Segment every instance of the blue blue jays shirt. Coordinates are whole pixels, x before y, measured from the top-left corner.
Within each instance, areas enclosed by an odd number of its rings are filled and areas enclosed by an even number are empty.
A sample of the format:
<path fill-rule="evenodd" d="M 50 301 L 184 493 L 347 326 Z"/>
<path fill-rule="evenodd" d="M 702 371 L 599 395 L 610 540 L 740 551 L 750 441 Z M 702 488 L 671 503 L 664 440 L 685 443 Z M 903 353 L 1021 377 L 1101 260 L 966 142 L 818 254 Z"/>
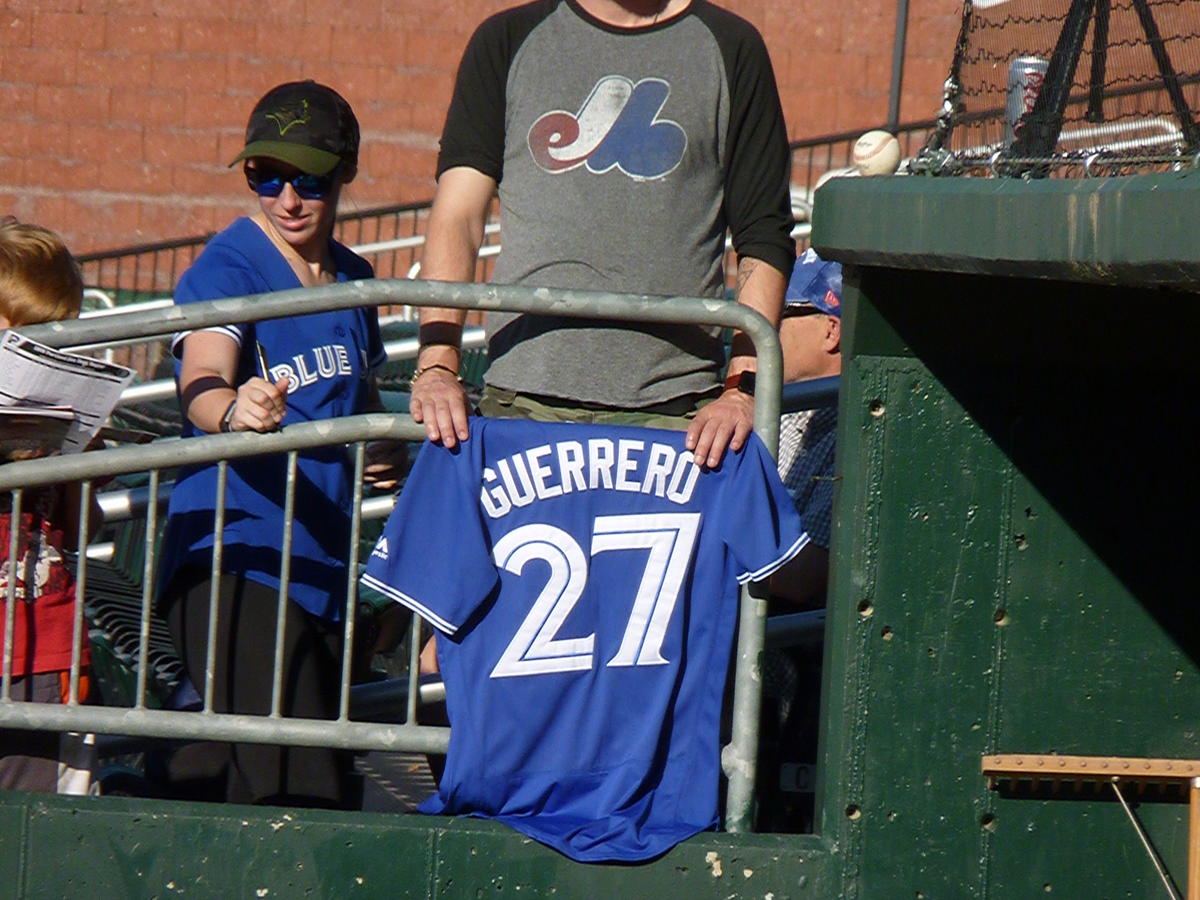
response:
<path fill-rule="evenodd" d="M 680 840 L 717 824 L 719 714 L 737 613 L 739 583 L 764 577 L 798 552 L 808 539 L 768 454 L 756 436 L 714 470 L 700 470 L 684 447 L 682 431 L 479 419 L 457 451 L 426 443 L 367 566 L 363 582 L 415 610 L 441 630 L 438 651 L 452 727 L 447 764 L 438 792 L 421 811 L 493 817 L 579 861 L 642 860 L 658 856 Z"/>
<path fill-rule="evenodd" d="M 286 375 L 290 381 L 284 425 L 361 413 L 368 396 L 370 372 L 385 361 L 375 308 L 357 308 L 217 328 L 239 345 L 237 384 L 257 374 L 256 342 L 263 346 L 272 381 Z M 301 451 L 298 465 L 289 596 L 310 613 L 338 620 L 344 609 L 352 495 L 352 469 L 346 449 L 339 445 Z M 234 460 L 228 466 L 223 572 L 240 574 L 270 587 L 279 587 L 287 459 L 283 455 Z M 302 287 L 286 260 L 254 222 L 241 217 L 213 239 L 180 280 L 174 297 L 177 304 Z M 217 467 L 206 465 L 182 468 L 171 496 L 162 560 L 163 585 L 183 566 L 211 567 Z M 338 282 L 374 277 L 370 264 L 339 243 L 331 243 Z M 184 438 L 204 433 L 185 420 Z M 175 336 L 174 351 L 180 357 L 186 333 Z"/>

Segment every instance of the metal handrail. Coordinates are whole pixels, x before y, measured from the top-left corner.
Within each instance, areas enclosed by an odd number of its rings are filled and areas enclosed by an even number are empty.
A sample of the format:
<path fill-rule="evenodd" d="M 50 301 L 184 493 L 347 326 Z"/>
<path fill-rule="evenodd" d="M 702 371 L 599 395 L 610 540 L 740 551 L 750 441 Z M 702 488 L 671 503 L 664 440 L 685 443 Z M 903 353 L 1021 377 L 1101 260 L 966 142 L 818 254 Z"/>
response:
<path fill-rule="evenodd" d="M 131 385 L 122 391 L 116 408 L 142 403 L 170 400 L 176 397 L 176 386 L 174 378 L 165 378 Z M 387 361 L 392 362 L 415 359 L 420 348 L 419 339 L 415 336 L 384 342 L 384 351 Z M 463 333 L 462 346 L 464 350 L 483 349 L 486 345 L 485 330 L 477 326 L 466 326 Z M 97 345 L 89 345 L 88 349 Z"/>
<path fill-rule="evenodd" d="M 520 286 L 394 279 L 372 279 L 203 302 L 129 314 L 121 317 L 61 321 L 22 328 L 22 333 L 53 348 L 161 336 L 181 331 L 364 306 L 394 305 L 433 306 L 469 310 L 522 312 L 631 321 L 707 325 L 738 328 L 755 341 L 760 377 L 766 384 L 780 384 L 781 355 L 776 331 L 766 319 L 748 307 L 721 299 L 625 295 L 593 291 L 545 289 Z M 762 440 L 773 453 L 778 445 L 778 391 L 757 391 L 755 417 Z"/>
<path fill-rule="evenodd" d="M 22 329 L 25 335 L 54 347 L 163 335 L 185 330 L 356 307 L 399 304 L 524 312 L 628 321 L 703 324 L 739 329 L 751 339 L 757 351 L 759 380 L 755 398 L 756 431 L 773 454 L 778 442 L 779 389 L 782 361 L 777 331 L 764 317 L 746 306 L 721 299 L 648 296 L 398 279 L 377 279 L 190 304 L 111 317 L 51 323 Z M 145 709 L 143 681 L 134 710 L 81 706 L 74 699 L 65 706 L 16 702 L 0 696 L 0 724 L 16 727 L 174 737 L 303 744 L 345 748 L 444 751 L 446 732 L 426 726 L 353 722 L 348 720 L 348 683 L 343 684 L 343 713 L 336 722 L 204 712 L 190 713 Z M 292 453 L 309 447 L 383 439 L 416 440 L 424 430 L 407 415 L 371 414 L 293 425 L 271 434 L 240 433 L 161 441 L 70 456 L 10 463 L 0 467 L 0 491 L 16 491 L 13 504 L 26 488 L 66 481 L 86 481 L 109 475 L 152 470 L 150 492 L 156 494 L 158 469 L 272 453 Z M 726 827 L 730 832 L 750 831 L 756 770 L 761 686 L 756 667 L 764 644 L 765 604 L 742 589 L 734 680 L 733 737 L 721 756 L 728 778 Z M 148 614 L 153 576 L 151 557 L 143 580 L 144 608 Z M 86 555 L 81 555 L 77 588 L 82 596 L 86 579 Z M 70 680 L 78 683 L 77 659 Z M 347 616 L 347 633 L 352 631 L 353 619 Z M 148 549 L 154 528 L 147 527 Z"/>

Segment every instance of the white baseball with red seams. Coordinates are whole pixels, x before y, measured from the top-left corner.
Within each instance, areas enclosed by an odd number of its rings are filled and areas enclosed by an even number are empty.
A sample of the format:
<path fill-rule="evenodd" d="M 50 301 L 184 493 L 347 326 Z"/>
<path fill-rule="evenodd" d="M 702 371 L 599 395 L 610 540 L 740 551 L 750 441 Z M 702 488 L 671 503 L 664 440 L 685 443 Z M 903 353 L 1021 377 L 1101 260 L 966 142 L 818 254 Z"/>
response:
<path fill-rule="evenodd" d="M 900 145 L 896 138 L 887 131 L 873 130 L 863 134 L 856 142 L 853 149 L 852 158 L 854 167 L 861 175 L 884 175 L 893 174 L 898 168 L 901 157 Z"/>

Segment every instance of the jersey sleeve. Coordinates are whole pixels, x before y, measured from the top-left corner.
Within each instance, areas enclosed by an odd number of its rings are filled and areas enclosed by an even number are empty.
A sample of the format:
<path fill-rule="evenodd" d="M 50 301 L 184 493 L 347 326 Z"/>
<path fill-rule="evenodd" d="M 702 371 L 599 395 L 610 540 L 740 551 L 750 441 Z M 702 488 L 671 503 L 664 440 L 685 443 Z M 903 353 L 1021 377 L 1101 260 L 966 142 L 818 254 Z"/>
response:
<path fill-rule="evenodd" d="M 729 82 L 730 112 L 725 161 L 725 212 L 735 253 L 765 261 L 788 276 L 795 260 L 790 197 L 790 151 L 780 98 L 769 54 L 760 34 L 748 21 L 709 4 L 697 9 L 720 46 Z"/>
<path fill-rule="evenodd" d="M 427 442 L 422 448 L 395 507 L 367 563 L 363 584 L 414 610 L 442 632 L 452 636 L 493 591 L 498 581 L 480 508 L 477 450 L 478 438 L 474 434 L 455 451 Z"/>
<path fill-rule="evenodd" d="M 505 91 L 508 61 L 504 52 L 503 31 L 494 19 L 489 19 L 478 28 L 472 37 L 461 60 L 442 136 L 436 174 L 439 178 L 448 168 L 468 165 L 499 182 L 503 171 Z"/>
<path fill-rule="evenodd" d="M 264 292 L 268 289 L 254 271 L 246 266 L 243 260 L 228 252 L 224 247 L 210 246 L 181 277 L 174 292 L 174 302 L 178 305 L 227 297 L 240 297 Z M 202 330 L 224 334 L 232 339 L 241 347 L 244 336 L 244 326 L 237 324 L 229 324 Z M 172 336 L 171 351 L 177 358 L 181 357 L 183 340 L 192 332 L 184 331 Z"/>
<path fill-rule="evenodd" d="M 737 581 L 741 584 L 765 578 L 797 554 L 809 541 L 793 501 L 780 480 L 774 462 L 757 436 L 752 434 L 740 452 L 726 454 L 727 464 L 734 464 L 726 476 L 721 502 L 717 513 L 724 541 L 737 563 Z"/>
<path fill-rule="evenodd" d="M 517 50 L 533 28 L 554 9 L 553 1 L 527 4 L 497 13 L 482 23 L 473 35 L 460 62 L 453 93 L 442 135 L 436 173 L 438 177 L 449 168 L 468 165 L 498 182 L 502 179 L 505 139 L 506 96 L 508 72 Z"/>

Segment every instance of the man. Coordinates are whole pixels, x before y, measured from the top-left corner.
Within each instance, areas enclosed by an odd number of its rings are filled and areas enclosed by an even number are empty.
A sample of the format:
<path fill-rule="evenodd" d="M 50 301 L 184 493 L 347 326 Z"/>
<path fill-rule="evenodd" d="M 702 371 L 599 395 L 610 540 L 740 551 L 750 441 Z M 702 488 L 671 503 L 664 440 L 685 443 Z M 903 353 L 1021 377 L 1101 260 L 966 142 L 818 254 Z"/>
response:
<path fill-rule="evenodd" d="M 796 503 L 810 540 L 800 553 L 771 579 L 771 593 L 813 609 L 824 605 L 828 579 L 831 513 L 833 495 L 836 424 L 835 406 L 783 415 L 780 426 L 779 473 Z M 809 248 L 796 262 L 786 292 L 780 330 L 786 383 L 841 374 L 840 322 L 841 308 L 841 264 L 822 260 Z"/>
<path fill-rule="evenodd" d="M 776 322 L 794 254 L 788 191 L 789 150 L 774 78 L 762 38 L 750 24 L 704 0 L 538 0 L 494 15 L 477 30 L 463 56 L 441 143 L 437 189 L 426 234 L 421 276 L 433 280 L 472 281 L 492 197 L 499 194 L 504 246 L 493 275 L 497 283 L 639 294 L 722 297 L 726 286 L 722 263 L 727 230 L 738 255 L 738 300 Z M 686 444 L 699 462 L 716 467 L 728 446 L 739 450 L 753 424 L 752 380 L 740 376 L 755 369 L 753 350 L 743 335 L 736 336 L 724 386 L 719 379 L 725 360 L 718 333 L 698 326 L 624 324 L 559 317 L 494 314 L 489 317 L 489 365 L 480 409 L 485 415 L 687 428 Z M 467 398 L 457 378 L 464 311 L 426 308 L 421 315 L 421 349 L 412 389 L 412 413 L 431 439 L 451 447 L 468 436 Z"/>

